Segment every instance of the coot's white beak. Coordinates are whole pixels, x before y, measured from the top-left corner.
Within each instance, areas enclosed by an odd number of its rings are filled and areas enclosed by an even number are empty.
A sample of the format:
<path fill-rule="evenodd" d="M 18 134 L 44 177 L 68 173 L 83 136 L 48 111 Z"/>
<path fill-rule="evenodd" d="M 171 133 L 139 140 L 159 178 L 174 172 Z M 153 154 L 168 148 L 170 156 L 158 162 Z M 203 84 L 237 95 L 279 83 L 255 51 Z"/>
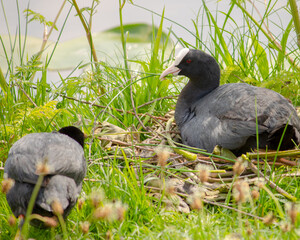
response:
<path fill-rule="evenodd" d="M 160 79 L 162 79 L 168 75 L 171 74 L 173 74 L 173 76 L 177 76 L 181 70 L 180 68 L 179 70 L 179 68 L 175 66 L 175 62 L 171 65 L 164 71 L 163 72 L 160 77 Z"/>
<path fill-rule="evenodd" d="M 181 69 L 177 67 L 189 51 L 189 49 L 187 48 L 185 48 L 181 50 L 176 57 L 174 63 L 172 64 L 161 74 L 160 79 L 162 79 L 169 74 L 173 74 L 173 76 L 177 76 L 181 70 Z"/>

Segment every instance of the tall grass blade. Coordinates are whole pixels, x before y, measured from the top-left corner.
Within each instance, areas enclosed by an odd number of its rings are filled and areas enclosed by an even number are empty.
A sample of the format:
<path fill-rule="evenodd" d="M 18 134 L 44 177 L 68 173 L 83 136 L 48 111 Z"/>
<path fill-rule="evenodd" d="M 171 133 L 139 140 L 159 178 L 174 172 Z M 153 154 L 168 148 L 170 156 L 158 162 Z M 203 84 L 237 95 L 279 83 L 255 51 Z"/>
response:
<path fill-rule="evenodd" d="M 3 92 L 6 93 L 7 91 L 8 86 L 7 85 L 5 78 L 2 71 L 1 66 L 0 69 L 0 87 L 1 87 Z"/>
<path fill-rule="evenodd" d="M 269 75 L 269 63 L 266 52 L 259 42 L 256 36 L 257 35 L 252 34 L 252 38 L 253 44 L 255 51 L 255 55 L 254 53 L 255 58 L 254 60 L 262 77 L 262 79 L 267 79 Z"/>
<path fill-rule="evenodd" d="M 130 79 L 131 77 L 131 75 L 129 71 L 127 70 L 129 69 L 128 62 L 127 51 L 126 42 L 128 35 L 128 33 L 126 33 L 126 39 L 125 36 L 123 21 L 123 14 L 122 12 L 126 2 L 125 0 L 119 0 L 119 19 L 120 23 L 121 39 L 123 52 L 123 56 L 125 69 L 127 79 Z"/>
<path fill-rule="evenodd" d="M 280 46 L 274 42 L 274 40 L 266 30 L 261 26 L 262 24 L 257 21 L 243 6 L 238 2 L 240 1 L 234 1 L 235 3 L 241 10 L 251 21 L 251 22 L 255 24 L 258 28 L 265 36 L 269 41 L 270 43 L 274 43 L 274 48 L 275 48 L 279 51 L 281 51 L 281 46 Z"/>
<path fill-rule="evenodd" d="M 233 60 L 231 55 L 229 51 L 225 40 L 223 37 L 223 30 L 219 28 L 219 27 L 215 19 L 208 8 L 204 0 L 202 0 L 203 5 L 205 9 L 206 15 L 207 13 L 207 18 L 211 21 L 214 27 L 215 33 L 218 38 L 220 42 L 220 48 L 216 39 L 211 39 L 215 42 L 216 50 L 216 54 L 219 53 L 222 57 L 227 66 L 233 65 Z M 222 46 L 222 50 L 221 48 Z"/>
<path fill-rule="evenodd" d="M 160 46 L 160 43 L 162 38 L 163 28 L 162 30 L 163 26 L 164 15 L 165 9 L 163 9 L 163 10 L 159 27 L 158 28 L 154 42 L 152 51 L 152 55 L 150 65 L 150 72 L 157 72 L 154 70 L 158 67 L 159 63 L 158 58 L 158 54 Z"/>
<path fill-rule="evenodd" d="M 82 26 L 83 26 L 86 33 L 87 39 L 90 47 L 91 55 L 94 61 L 96 69 L 98 70 L 99 64 L 96 52 L 94 45 L 92 36 L 91 31 L 91 30 L 87 24 L 83 16 L 81 11 L 80 10 L 76 1 L 77 0 L 72 0 L 72 3 L 75 8 L 76 11 L 80 19 Z M 63 4 L 64 5 L 66 1 L 67 0 L 65 0 Z"/>
<path fill-rule="evenodd" d="M 296 0 L 289 0 L 290 8 L 291 8 L 291 12 L 293 19 L 294 24 L 297 36 L 297 42 L 299 49 L 300 47 L 300 22 L 299 13 Z"/>
<path fill-rule="evenodd" d="M 287 47 L 288 39 L 290 35 L 291 31 L 293 28 L 293 21 L 291 20 L 287 26 L 284 32 L 283 33 L 281 41 L 282 51 L 280 51 L 278 52 L 277 65 L 277 71 L 283 70 L 285 69 L 284 62 L 286 49 Z"/>

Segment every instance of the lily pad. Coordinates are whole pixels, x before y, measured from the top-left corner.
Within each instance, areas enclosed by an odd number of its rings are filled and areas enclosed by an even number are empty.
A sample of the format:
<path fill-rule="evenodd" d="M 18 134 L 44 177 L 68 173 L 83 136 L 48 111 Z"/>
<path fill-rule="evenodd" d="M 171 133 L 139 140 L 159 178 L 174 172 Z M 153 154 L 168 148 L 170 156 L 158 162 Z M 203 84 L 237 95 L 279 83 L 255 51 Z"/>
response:
<path fill-rule="evenodd" d="M 10 39 L 8 35 L 3 35 L 2 37 L 1 35 L 1 40 L 2 44 L 0 48 L 0 65 L 4 73 L 7 71 L 8 67 L 7 59 L 8 57 L 8 60 L 14 63 L 14 66 L 19 66 L 20 64 L 20 53 L 22 53 L 22 49 L 20 52 L 19 42 L 21 42 L 21 45 L 23 49 L 24 41 L 26 41 L 26 49 L 25 49 L 23 58 L 24 60 L 29 59 L 32 55 L 37 54 L 40 50 L 43 40 L 42 38 L 39 38 L 27 36 L 26 39 L 24 35 L 18 36 L 11 36 L 11 38 Z M 48 41 L 48 46 L 45 52 L 49 52 L 53 50 L 54 43 L 50 41 Z M 5 47 L 5 51 L 4 52 L 3 46 Z M 11 44 L 9 43 L 12 42 Z"/>
<path fill-rule="evenodd" d="M 91 60 L 91 52 L 86 36 L 58 43 L 50 63 L 48 67 L 49 70 L 67 70 L 74 69 L 79 64 L 88 64 Z M 105 31 L 92 34 L 94 46 L 99 60 L 102 61 L 109 62 L 109 64 L 115 64 L 122 63 L 123 54 L 121 40 L 121 34 L 120 27 L 116 27 Z M 146 24 L 129 24 L 124 26 L 124 32 L 126 33 L 126 37 L 128 56 L 129 59 L 145 59 L 151 48 L 151 44 L 153 36 L 153 28 L 156 33 L 158 29 Z M 28 36 L 26 42 L 25 56 L 31 56 L 39 51 L 42 43 L 42 39 L 40 39 Z M 49 58 L 52 53 L 55 45 L 54 42 L 48 42 L 45 50 L 43 54 L 42 60 L 44 63 L 47 56 Z M 7 69 L 7 62 L 3 48 L 0 48 L 0 64 L 5 72 Z M 10 44 L 8 36 L 1 36 L 9 59 L 11 57 Z M 18 54 L 19 52 L 18 46 L 16 46 L 13 56 L 14 63 L 18 65 L 20 63 Z M 163 33 L 162 40 L 163 42 L 167 37 L 166 33 Z M 21 35 L 21 42 L 24 42 L 25 37 Z"/>

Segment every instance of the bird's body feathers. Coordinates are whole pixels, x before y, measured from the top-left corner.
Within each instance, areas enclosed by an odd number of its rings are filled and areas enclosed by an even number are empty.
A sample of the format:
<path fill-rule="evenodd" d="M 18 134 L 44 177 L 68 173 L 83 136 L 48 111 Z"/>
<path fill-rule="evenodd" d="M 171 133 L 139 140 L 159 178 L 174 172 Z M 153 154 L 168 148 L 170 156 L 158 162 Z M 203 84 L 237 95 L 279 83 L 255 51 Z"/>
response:
<path fill-rule="evenodd" d="M 16 142 L 11 148 L 6 162 L 4 171 L 7 177 L 15 180 L 15 184 L 7 194 L 7 200 L 15 216 L 25 215 L 28 204 L 34 187 L 38 179 L 37 168 L 39 164 L 45 164 L 48 171 L 44 178 L 43 183 L 37 197 L 33 212 L 45 216 L 53 216 L 51 204 L 55 200 L 59 201 L 64 211 L 63 216 L 66 217 L 76 202 L 82 187 L 82 182 L 87 170 L 86 162 L 84 156 L 84 152 L 82 146 L 77 142 L 65 134 L 57 133 L 33 133 L 25 136 Z"/>

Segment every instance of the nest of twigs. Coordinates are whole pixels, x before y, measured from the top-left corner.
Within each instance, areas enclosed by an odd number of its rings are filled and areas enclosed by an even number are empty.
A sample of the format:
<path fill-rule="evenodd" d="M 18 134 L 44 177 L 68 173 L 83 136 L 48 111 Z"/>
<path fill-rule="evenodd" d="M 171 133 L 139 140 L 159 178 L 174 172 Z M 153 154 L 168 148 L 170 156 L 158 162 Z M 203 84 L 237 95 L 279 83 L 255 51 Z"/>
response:
<path fill-rule="evenodd" d="M 201 199 L 201 202 L 205 202 L 210 204 L 219 205 L 229 208 L 228 205 L 232 200 L 239 201 L 240 194 L 236 199 L 234 191 L 235 186 L 243 181 L 246 186 L 250 189 L 250 197 L 256 198 L 252 196 L 262 183 L 274 189 L 284 197 L 295 202 L 296 198 L 277 185 L 278 178 L 289 177 L 300 177 L 300 172 L 297 172 L 297 168 L 300 157 L 300 150 L 279 151 L 271 152 L 258 151 L 245 154 L 237 158 L 229 150 L 216 148 L 213 154 L 209 154 L 204 151 L 187 147 L 180 144 L 180 136 L 173 118 L 173 113 L 170 113 L 163 117 L 150 116 L 153 122 L 151 129 L 141 125 L 142 132 L 132 129 L 123 129 L 106 122 L 99 125 L 94 134 L 101 142 L 101 146 L 111 151 L 111 158 L 119 158 L 121 161 L 125 159 L 139 172 L 142 165 L 144 180 L 142 184 L 149 190 L 148 193 L 158 202 L 163 202 L 167 208 L 184 212 L 189 212 L 191 208 L 197 208 L 197 201 L 195 201 L 195 196 Z M 280 176 L 276 176 L 276 171 L 280 168 Z M 141 133 L 143 134 L 144 140 L 141 140 Z M 136 174 L 138 180 L 140 175 Z"/>

